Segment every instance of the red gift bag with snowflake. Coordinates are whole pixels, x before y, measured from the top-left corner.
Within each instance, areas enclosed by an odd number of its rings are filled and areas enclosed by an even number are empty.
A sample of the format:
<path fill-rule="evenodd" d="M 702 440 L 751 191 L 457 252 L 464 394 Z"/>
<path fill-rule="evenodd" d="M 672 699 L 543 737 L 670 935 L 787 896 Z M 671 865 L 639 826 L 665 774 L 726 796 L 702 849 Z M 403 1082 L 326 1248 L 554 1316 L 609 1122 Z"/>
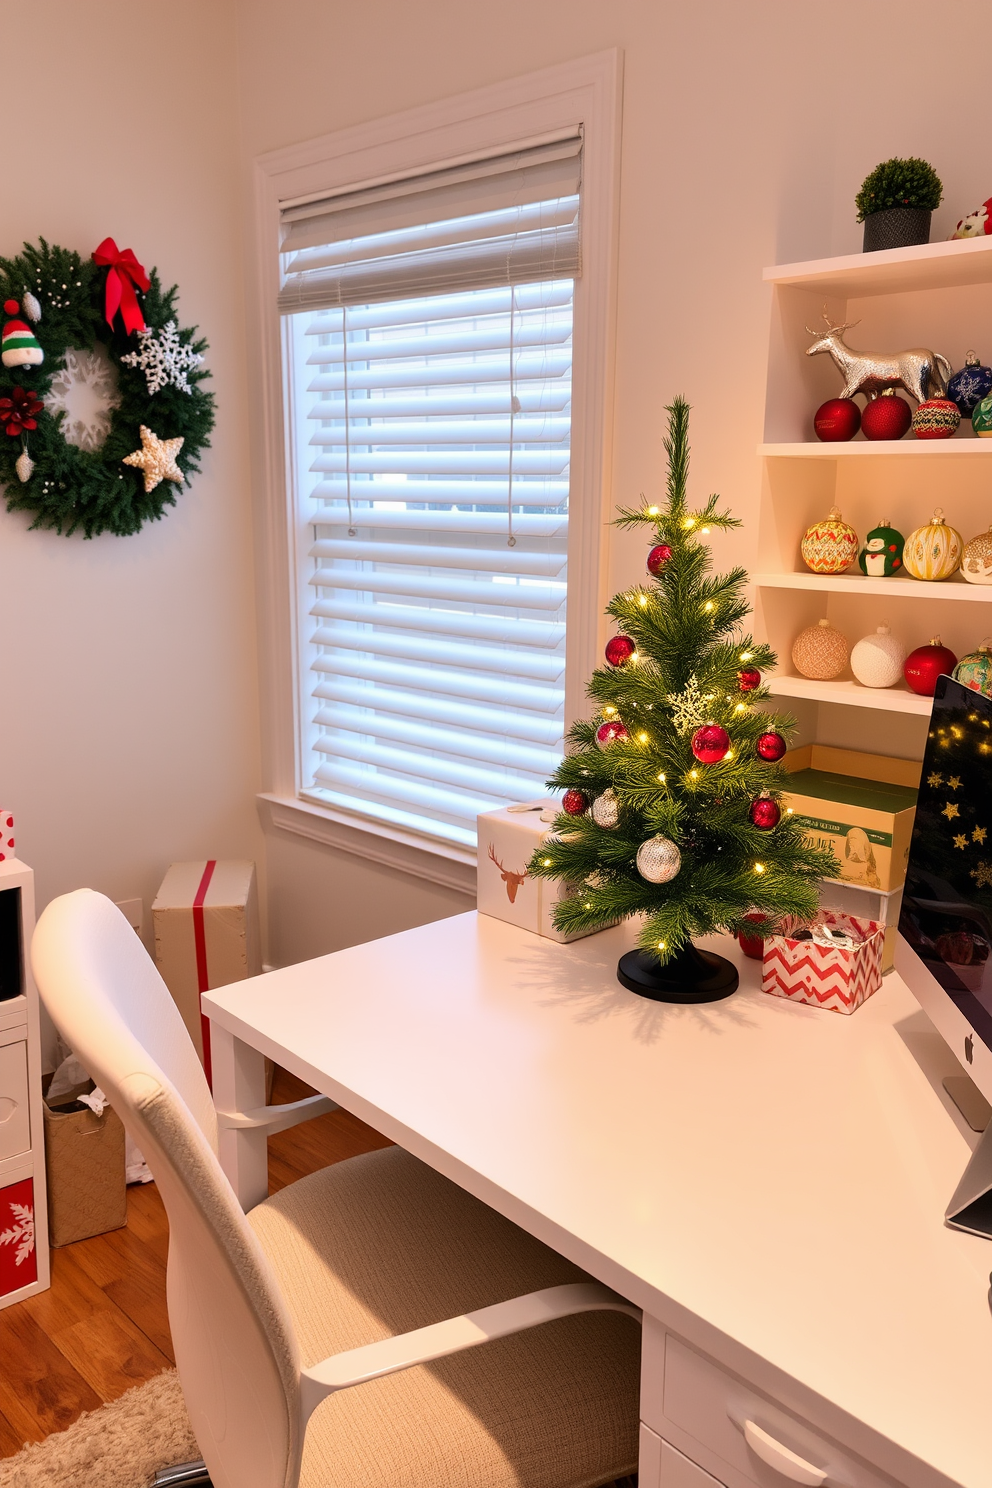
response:
<path fill-rule="evenodd" d="M 37 1257 L 35 1243 L 33 1179 L 29 1177 L 0 1190 L 0 1297 L 31 1284 L 37 1280 Z"/>

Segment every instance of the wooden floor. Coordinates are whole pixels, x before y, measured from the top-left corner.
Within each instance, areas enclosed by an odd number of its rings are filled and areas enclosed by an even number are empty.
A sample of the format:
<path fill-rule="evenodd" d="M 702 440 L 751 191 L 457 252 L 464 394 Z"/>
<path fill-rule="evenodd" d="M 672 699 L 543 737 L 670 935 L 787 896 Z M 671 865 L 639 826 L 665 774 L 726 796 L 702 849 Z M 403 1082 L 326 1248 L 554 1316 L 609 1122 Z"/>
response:
<path fill-rule="evenodd" d="M 52 1285 L 48 1291 L 0 1311 L 0 1458 L 16 1453 L 24 1443 L 40 1441 L 51 1432 L 64 1429 L 84 1411 L 94 1409 L 174 1364 L 164 1290 L 169 1226 L 154 1183 L 129 1187 L 127 1228 L 52 1251 Z M 332 1162 L 388 1144 L 386 1139 L 345 1111 L 337 1111 L 269 1139 L 269 1178 L 271 1192 Z M 277 1103 L 298 1099 L 310 1090 L 289 1074 L 278 1070 L 273 1098 Z"/>

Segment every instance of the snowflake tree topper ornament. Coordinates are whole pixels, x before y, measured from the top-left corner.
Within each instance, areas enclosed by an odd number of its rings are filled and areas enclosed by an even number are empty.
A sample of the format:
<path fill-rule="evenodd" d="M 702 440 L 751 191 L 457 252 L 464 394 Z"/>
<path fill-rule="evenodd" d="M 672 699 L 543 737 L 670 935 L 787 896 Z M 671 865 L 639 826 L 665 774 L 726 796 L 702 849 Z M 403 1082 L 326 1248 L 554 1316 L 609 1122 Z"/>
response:
<path fill-rule="evenodd" d="M 142 350 L 121 356 L 122 363 L 142 370 L 145 374 L 149 394 L 154 395 L 163 387 L 170 384 L 191 395 L 192 391 L 187 379 L 187 373 L 196 370 L 204 361 L 204 357 L 181 343 L 175 320 L 171 320 L 158 331 L 148 328 L 136 331 Z"/>
<path fill-rule="evenodd" d="M 666 701 L 671 708 L 674 726 L 680 734 L 685 734 L 696 729 L 709 718 L 710 710 L 709 705 L 713 700 L 713 694 L 702 694 L 696 676 L 691 675 L 683 692 L 666 695 Z"/>

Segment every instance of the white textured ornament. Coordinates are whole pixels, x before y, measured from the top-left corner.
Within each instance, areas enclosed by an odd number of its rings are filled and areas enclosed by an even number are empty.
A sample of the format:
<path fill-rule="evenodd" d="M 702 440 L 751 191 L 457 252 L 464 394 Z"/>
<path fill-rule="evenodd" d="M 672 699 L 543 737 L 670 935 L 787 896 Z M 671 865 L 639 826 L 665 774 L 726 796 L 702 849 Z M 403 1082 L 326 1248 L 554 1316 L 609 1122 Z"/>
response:
<path fill-rule="evenodd" d="M 618 825 L 619 817 L 619 802 L 614 791 L 610 787 L 593 801 L 591 812 L 594 822 L 599 826 L 605 829 L 613 829 Z"/>
<path fill-rule="evenodd" d="M 667 883 L 677 875 L 681 866 L 681 853 L 673 842 L 659 834 L 640 845 L 636 857 L 636 864 L 639 874 L 649 882 L 656 884 Z"/>
<path fill-rule="evenodd" d="M 851 669 L 855 676 L 864 686 L 877 689 L 890 687 L 902 678 L 907 651 L 902 642 L 891 634 L 888 625 L 879 626 L 875 634 L 864 637 L 852 649 L 850 659 Z"/>
<path fill-rule="evenodd" d="M 38 300 L 30 291 L 26 291 L 23 296 L 21 301 L 24 312 L 27 318 L 32 322 L 37 323 L 41 320 L 42 314 L 41 306 Z"/>
<path fill-rule="evenodd" d="M 35 467 L 35 463 L 25 449 L 17 459 L 15 463 L 15 469 L 21 483 L 26 483 L 30 478 Z"/>
<path fill-rule="evenodd" d="M 170 321 L 158 331 L 148 327 L 136 333 L 141 344 L 141 351 L 127 354 L 121 357 L 121 363 L 144 371 L 149 394 L 154 395 L 163 387 L 170 384 L 191 395 L 192 389 L 187 380 L 187 372 L 194 371 L 204 363 L 204 357 L 181 343 L 175 321 Z"/>
<path fill-rule="evenodd" d="M 815 625 L 806 628 L 797 636 L 792 649 L 792 659 L 797 671 L 804 677 L 815 680 L 830 680 L 840 675 L 848 664 L 848 640 L 824 618 Z"/>
<path fill-rule="evenodd" d="M 142 443 L 142 448 L 123 458 L 122 463 L 142 469 L 144 473 L 144 487 L 146 493 L 150 493 L 165 479 L 181 485 L 184 479 L 183 473 L 176 463 L 176 458 L 184 442 L 184 437 L 162 439 L 143 424 L 139 430 Z"/>

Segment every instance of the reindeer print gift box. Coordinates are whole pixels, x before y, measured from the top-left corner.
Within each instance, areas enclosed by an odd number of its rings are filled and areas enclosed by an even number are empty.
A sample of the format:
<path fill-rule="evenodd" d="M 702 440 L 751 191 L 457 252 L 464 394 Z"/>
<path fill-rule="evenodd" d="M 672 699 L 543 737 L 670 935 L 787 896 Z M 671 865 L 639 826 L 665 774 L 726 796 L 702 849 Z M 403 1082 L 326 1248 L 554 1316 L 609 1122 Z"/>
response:
<path fill-rule="evenodd" d="M 558 809 L 554 800 L 546 799 L 485 813 L 478 816 L 478 870 L 477 907 L 480 912 L 559 942 L 579 937 L 563 935 L 555 929 L 552 920 L 552 908 L 560 895 L 557 882 L 531 878 L 525 870 L 534 850 L 548 837 Z"/>

